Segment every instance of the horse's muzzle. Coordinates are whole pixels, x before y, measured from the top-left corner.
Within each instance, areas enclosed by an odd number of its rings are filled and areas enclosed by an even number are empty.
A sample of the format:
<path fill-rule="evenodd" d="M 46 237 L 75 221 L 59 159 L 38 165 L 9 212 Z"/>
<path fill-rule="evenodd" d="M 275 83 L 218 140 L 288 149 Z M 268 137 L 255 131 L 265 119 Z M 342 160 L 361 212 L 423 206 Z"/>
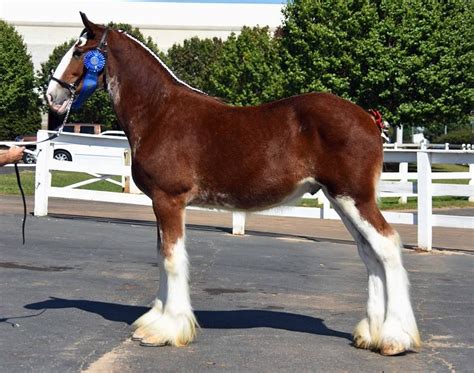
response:
<path fill-rule="evenodd" d="M 46 96 L 47 101 L 50 108 L 50 109 L 60 115 L 65 113 L 71 100 L 71 98 L 66 98 L 61 102 L 58 103 L 56 100 L 54 100 L 51 94 L 47 93 Z"/>

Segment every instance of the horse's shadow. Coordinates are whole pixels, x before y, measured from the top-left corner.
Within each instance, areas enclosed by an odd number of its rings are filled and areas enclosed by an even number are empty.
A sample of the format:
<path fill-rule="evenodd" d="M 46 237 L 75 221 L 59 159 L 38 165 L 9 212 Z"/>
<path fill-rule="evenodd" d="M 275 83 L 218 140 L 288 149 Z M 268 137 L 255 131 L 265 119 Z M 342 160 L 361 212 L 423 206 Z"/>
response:
<path fill-rule="evenodd" d="M 236 310 L 216 311 L 196 310 L 195 314 L 201 328 L 210 329 L 239 329 L 262 328 L 271 328 L 320 335 L 337 337 L 351 340 L 351 334 L 331 329 L 324 324 L 324 320 L 308 316 L 278 311 L 260 310 Z M 39 310 L 73 308 L 100 315 L 107 320 L 118 322 L 124 322 L 130 325 L 135 320 L 148 310 L 148 307 L 127 305 L 86 300 L 63 299 L 51 297 L 49 300 L 25 305 L 26 309 Z"/>

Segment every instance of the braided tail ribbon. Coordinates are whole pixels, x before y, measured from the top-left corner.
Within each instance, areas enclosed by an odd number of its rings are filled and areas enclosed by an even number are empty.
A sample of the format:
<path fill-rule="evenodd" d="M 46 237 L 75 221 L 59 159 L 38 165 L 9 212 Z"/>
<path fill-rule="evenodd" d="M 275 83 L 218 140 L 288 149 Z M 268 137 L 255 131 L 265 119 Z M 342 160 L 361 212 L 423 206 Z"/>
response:
<path fill-rule="evenodd" d="M 388 128 L 390 127 L 388 122 L 383 120 L 382 115 L 378 110 L 373 109 L 369 109 L 368 112 L 373 118 L 375 122 L 375 123 L 379 128 L 381 132 L 381 136 L 384 140 L 388 142 L 389 140 L 387 133 L 388 135 Z"/>

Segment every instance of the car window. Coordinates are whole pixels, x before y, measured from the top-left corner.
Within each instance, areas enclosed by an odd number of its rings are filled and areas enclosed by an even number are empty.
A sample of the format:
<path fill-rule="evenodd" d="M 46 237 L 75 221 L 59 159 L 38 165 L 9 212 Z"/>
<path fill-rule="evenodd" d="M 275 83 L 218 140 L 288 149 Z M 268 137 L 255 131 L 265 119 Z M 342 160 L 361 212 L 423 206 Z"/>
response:
<path fill-rule="evenodd" d="M 80 129 L 80 133 L 90 134 L 94 134 L 95 133 L 94 131 L 94 127 L 92 126 L 81 126 Z"/>
<path fill-rule="evenodd" d="M 74 131 L 74 126 L 64 126 L 63 128 L 63 132 L 68 132 L 73 133 Z"/>

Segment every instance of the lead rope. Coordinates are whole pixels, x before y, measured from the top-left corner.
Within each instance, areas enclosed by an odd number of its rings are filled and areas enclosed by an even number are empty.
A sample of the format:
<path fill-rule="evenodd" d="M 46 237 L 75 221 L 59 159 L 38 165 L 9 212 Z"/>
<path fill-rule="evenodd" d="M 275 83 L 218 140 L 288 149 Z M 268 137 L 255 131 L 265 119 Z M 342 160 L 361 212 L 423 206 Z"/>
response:
<path fill-rule="evenodd" d="M 25 244 L 25 230 L 27 213 L 27 209 L 26 200 L 24 192 L 21 181 L 19 170 L 17 163 L 14 164 L 16 176 L 18 186 L 22 197 L 23 205 L 22 233 L 22 240 L 24 246 Z M 75 98 L 75 93 L 76 92 L 72 91 L 70 102 L 69 102 L 67 111 L 62 124 L 61 125 L 54 134 L 50 136 L 46 139 L 36 143 L 37 144 L 48 141 L 52 140 L 60 135 L 66 123 L 69 116 L 72 104 Z"/>
<path fill-rule="evenodd" d="M 23 203 L 23 209 L 22 230 L 22 235 L 23 245 L 25 245 L 25 226 L 26 222 L 27 210 L 25 195 L 22 186 L 21 182 L 20 175 L 17 163 L 14 164 L 15 169 L 16 177 L 20 192 L 22 197 Z"/>

